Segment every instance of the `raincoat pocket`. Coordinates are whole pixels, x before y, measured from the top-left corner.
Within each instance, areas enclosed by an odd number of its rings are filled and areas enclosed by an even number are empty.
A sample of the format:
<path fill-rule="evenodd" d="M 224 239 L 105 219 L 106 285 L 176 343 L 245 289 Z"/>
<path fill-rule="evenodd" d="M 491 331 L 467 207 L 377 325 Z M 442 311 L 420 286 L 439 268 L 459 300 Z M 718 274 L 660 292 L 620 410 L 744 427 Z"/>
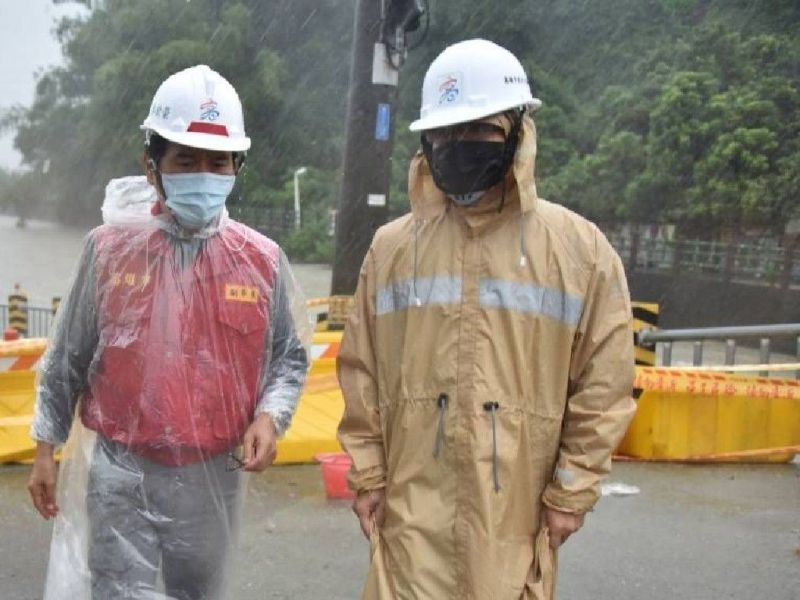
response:
<path fill-rule="evenodd" d="M 395 598 L 390 585 L 389 580 L 384 561 L 380 531 L 374 520 L 370 521 L 370 534 L 369 538 L 371 559 L 369 572 L 362 596 L 362 600 L 392 600 Z"/>
<path fill-rule="evenodd" d="M 556 571 L 557 567 L 557 552 L 550 548 L 549 529 L 542 526 L 535 540 L 534 549 L 534 561 L 530 571 L 520 600 L 555 600 Z"/>
<path fill-rule="evenodd" d="M 257 349 L 261 350 L 263 348 L 264 330 L 267 326 L 267 318 L 265 314 L 265 310 L 260 306 L 256 305 L 246 305 L 239 307 L 224 307 L 218 311 L 218 320 L 232 329 L 237 331 L 241 338 L 248 341 L 255 341 Z"/>

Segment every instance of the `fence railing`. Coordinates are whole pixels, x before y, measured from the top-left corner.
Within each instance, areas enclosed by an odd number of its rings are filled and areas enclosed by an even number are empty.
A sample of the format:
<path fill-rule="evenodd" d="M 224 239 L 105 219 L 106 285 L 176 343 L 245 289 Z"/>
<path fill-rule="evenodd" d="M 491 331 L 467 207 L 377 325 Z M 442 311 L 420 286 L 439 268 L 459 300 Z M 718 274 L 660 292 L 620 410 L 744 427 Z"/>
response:
<path fill-rule="evenodd" d="M 638 239 L 634 237 L 610 234 L 609 239 L 621 257 L 629 273 L 636 271 L 657 271 L 679 273 L 691 273 L 714 277 L 724 280 L 740 280 L 760 283 L 783 288 L 793 285 L 800 285 L 800 252 L 773 245 L 726 243 L 689 240 Z"/>
<path fill-rule="evenodd" d="M 281 207 L 240 206 L 232 205 L 228 207 L 230 216 L 236 220 L 246 224 L 269 237 L 278 243 L 282 243 L 293 230 L 295 225 L 295 215 L 294 210 Z"/>
<path fill-rule="evenodd" d="M 278 243 L 284 243 L 286 239 L 294 230 L 296 222 L 294 209 L 282 207 L 267 207 L 247 205 L 246 206 L 230 205 L 228 209 L 231 217 L 249 226 L 266 235 Z M 386 215 L 387 222 L 397 218 L 407 213 L 409 209 L 403 207 L 399 208 L 394 206 L 388 208 Z M 328 235 L 334 235 L 334 221 L 331 220 Z"/>
<path fill-rule="evenodd" d="M 27 314 L 27 330 L 25 337 L 31 338 L 38 337 L 48 337 L 54 316 L 51 308 L 46 308 L 32 307 L 28 306 L 26 310 Z M 0 324 L 4 332 L 9 326 L 9 308 L 8 304 L 0 304 Z"/>
<path fill-rule="evenodd" d="M 662 366 L 671 366 L 673 342 L 689 342 L 693 343 L 692 362 L 693 366 L 703 366 L 704 341 L 721 340 L 725 342 L 725 353 L 724 366 L 736 366 L 737 343 L 746 340 L 758 339 L 759 343 L 758 366 L 764 368 L 758 371 L 760 375 L 767 376 L 771 370 L 767 366 L 770 362 L 772 341 L 777 338 L 794 338 L 796 342 L 796 362 L 800 364 L 800 323 L 728 327 L 665 330 L 651 329 L 643 329 L 637 333 L 637 342 L 642 345 L 662 345 Z M 795 369 L 795 377 L 800 379 L 800 368 L 789 367 Z"/>

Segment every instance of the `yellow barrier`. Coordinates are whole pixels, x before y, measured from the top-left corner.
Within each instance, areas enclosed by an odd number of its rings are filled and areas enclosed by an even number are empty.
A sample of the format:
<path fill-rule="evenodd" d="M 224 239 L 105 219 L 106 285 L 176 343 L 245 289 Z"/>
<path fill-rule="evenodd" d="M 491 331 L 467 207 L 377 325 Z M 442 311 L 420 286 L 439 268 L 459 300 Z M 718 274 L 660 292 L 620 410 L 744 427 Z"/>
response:
<path fill-rule="evenodd" d="M 800 381 L 755 377 L 721 373 L 706 366 L 702 372 L 688 369 L 637 367 L 636 387 L 642 391 L 637 413 L 619 449 L 624 458 L 643 460 L 768 462 L 786 461 L 800 449 Z M 336 429 L 343 411 L 343 400 L 335 375 L 335 361 L 342 335 L 341 330 L 315 333 L 312 348 L 312 367 L 291 428 L 278 445 L 278 463 L 311 462 L 315 453 L 339 451 Z M 32 457 L 34 446 L 28 435 L 34 400 L 34 368 L 46 345 L 46 339 L 0 342 L 0 462 L 20 461 Z M 754 367 L 738 365 L 735 370 Z"/>
<path fill-rule="evenodd" d="M 646 460 L 691 461 L 784 462 L 791 459 L 795 452 L 792 448 L 800 445 L 800 382 L 794 380 L 751 377 L 714 372 L 698 372 L 688 369 L 639 367 L 637 371 L 635 386 L 643 391 L 638 403 L 637 413 L 618 450 L 619 454 Z"/>
<path fill-rule="evenodd" d="M 341 341 L 342 333 L 333 331 L 322 331 L 314 333 L 311 351 L 312 363 L 309 376 L 328 374 L 335 372 L 335 363 Z"/>
<path fill-rule="evenodd" d="M 35 385 L 35 367 L 46 345 L 46 340 L 22 340 L 10 342 L 0 342 L 0 462 L 17 462 L 29 459 L 33 456 L 34 444 L 29 435 L 30 422 L 32 417 Z"/>
<path fill-rule="evenodd" d="M 350 296 L 339 295 L 322 298 L 319 298 L 307 300 L 306 304 L 308 308 L 316 308 L 326 306 L 328 310 L 318 315 L 323 321 L 317 331 L 342 331 L 350 311 L 354 305 L 354 298 Z"/>
<path fill-rule="evenodd" d="M 0 362 L 0 371 L 9 370 L 19 370 L 31 368 L 43 353 L 46 348 L 47 342 L 47 338 L 34 338 L 11 341 L 4 341 L 0 342 L 0 361 L 6 358 L 6 362 Z M 21 361 L 22 357 L 26 359 Z"/>
<path fill-rule="evenodd" d="M 314 335 L 312 347 L 312 365 L 305 388 L 291 427 L 283 439 L 278 442 L 277 463 L 311 463 L 315 454 L 323 452 L 337 452 L 341 450 L 336 437 L 336 430 L 344 408 L 342 397 L 335 374 L 335 361 L 341 339 L 342 332 L 319 332 Z M 29 460 L 33 457 L 35 446 L 29 435 L 35 396 L 35 368 L 46 347 L 47 339 L 31 339 L 0 343 L 0 462 L 21 462 Z"/>
<path fill-rule="evenodd" d="M 283 439 L 278 442 L 278 447 L 276 463 L 280 464 L 313 462 L 313 458 L 316 454 L 326 452 L 340 452 L 341 448 L 336 437 L 336 431 L 344 409 L 344 402 L 335 375 L 330 373 L 326 375 L 311 375 L 307 381 L 304 392 L 290 427 Z"/>

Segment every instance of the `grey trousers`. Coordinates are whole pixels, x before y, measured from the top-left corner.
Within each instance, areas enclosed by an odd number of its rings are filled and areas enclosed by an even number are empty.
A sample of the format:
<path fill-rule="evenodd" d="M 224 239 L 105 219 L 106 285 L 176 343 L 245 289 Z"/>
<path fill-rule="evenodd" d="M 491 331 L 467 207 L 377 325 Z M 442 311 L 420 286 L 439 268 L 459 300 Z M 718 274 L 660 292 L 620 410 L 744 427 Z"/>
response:
<path fill-rule="evenodd" d="M 226 454 L 188 466 L 164 466 L 132 453 L 125 446 L 98 436 L 89 476 L 87 499 L 90 531 L 89 554 L 93 600 L 151 600 L 165 597 L 155 591 L 160 570 L 167 598 L 177 600 L 221 600 L 228 551 L 234 539 L 240 495 L 240 472 L 226 470 Z"/>

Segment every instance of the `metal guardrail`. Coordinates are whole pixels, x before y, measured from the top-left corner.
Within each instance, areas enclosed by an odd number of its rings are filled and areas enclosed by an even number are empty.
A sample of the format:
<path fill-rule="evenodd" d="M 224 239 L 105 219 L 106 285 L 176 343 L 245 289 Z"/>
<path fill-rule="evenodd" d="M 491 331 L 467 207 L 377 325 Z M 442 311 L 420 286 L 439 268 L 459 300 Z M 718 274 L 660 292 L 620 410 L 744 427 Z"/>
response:
<path fill-rule="evenodd" d="M 703 342 L 709 340 L 725 340 L 725 366 L 732 366 L 736 364 L 737 341 L 745 339 L 759 339 L 759 359 L 761 365 L 767 365 L 770 361 L 772 339 L 780 337 L 796 337 L 796 355 L 800 363 L 800 323 L 787 324 L 725 327 L 665 330 L 643 329 L 638 334 L 638 343 L 643 344 L 656 344 L 661 343 L 663 347 L 662 362 L 663 366 L 670 366 L 672 362 L 672 343 L 682 341 L 693 342 L 693 366 L 703 365 Z M 758 371 L 761 376 L 768 376 L 769 369 Z M 796 370 L 795 377 L 800 379 L 800 370 Z"/>
<path fill-rule="evenodd" d="M 747 244 L 712 242 L 692 240 L 640 239 L 609 233 L 609 239 L 621 257 L 629 271 L 644 270 L 667 271 L 677 273 L 692 273 L 718 277 L 722 279 L 756 282 L 778 287 L 800 285 L 800 252 L 770 244 Z"/>
<path fill-rule="evenodd" d="M 294 230 L 295 222 L 295 215 L 294 210 L 281 207 L 258 206 L 250 205 L 233 204 L 227 207 L 230 215 L 234 219 L 244 223 L 269 237 L 279 243 L 283 243 L 290 233 Z"/>
<path fill-rule="evenodd" d="M 26 337 L 30 338 L 41 337 L 48 337 L 50 328 L 52 324 L 54 315 L 52 309 L 46 308 L 31 307 L 27 307 L 28 328 Z M 7 304 L 0 304 L 0 322 L 3 332 L 9 325 L 9 308 Z"/>

